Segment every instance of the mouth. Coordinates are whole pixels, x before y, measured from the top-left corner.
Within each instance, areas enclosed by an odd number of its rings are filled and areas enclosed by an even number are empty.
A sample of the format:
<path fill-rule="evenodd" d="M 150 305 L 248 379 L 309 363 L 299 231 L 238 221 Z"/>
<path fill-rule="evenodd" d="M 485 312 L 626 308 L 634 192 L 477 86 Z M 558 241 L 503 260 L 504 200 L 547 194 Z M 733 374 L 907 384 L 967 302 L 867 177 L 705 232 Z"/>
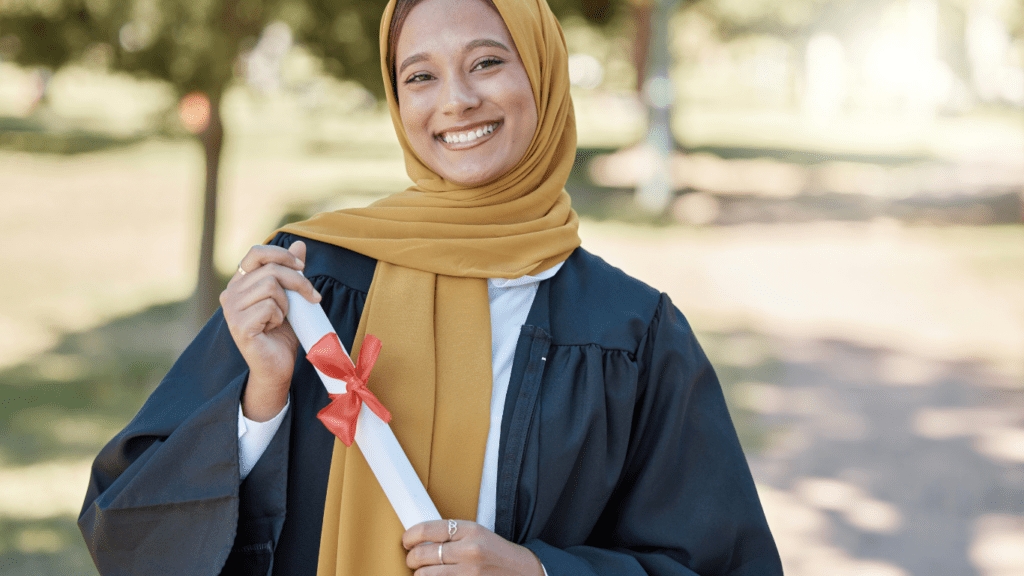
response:
<path fill-rule="evenodd" d="M 476 145 L 488 139 L 497 130 L 501 127 L 503 121 L 496 121 L 492 122 L 487 122 L 461 129 L 442 132 L 436 135 L 434 138 L 447 147 L 453 149 L 465 149 Z"/>

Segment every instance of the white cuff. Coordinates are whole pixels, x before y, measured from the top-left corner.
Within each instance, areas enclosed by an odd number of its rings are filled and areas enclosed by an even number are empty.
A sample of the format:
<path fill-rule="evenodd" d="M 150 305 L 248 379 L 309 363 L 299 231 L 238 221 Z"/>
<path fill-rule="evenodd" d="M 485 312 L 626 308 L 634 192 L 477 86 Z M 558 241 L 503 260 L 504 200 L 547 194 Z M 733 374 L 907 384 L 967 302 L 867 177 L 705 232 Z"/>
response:
<path fill-rule="evenodd" d="M 243 414 L 241 402 L 239 404 L 238 419 L 239 462 L 240 479 L 244 480 L 251 471 L 267 448 L 279 428 L 290 405 L 290 397 L 284 408 L 273 418 L 265 422 L 259 422 L 248 419 Z"/>

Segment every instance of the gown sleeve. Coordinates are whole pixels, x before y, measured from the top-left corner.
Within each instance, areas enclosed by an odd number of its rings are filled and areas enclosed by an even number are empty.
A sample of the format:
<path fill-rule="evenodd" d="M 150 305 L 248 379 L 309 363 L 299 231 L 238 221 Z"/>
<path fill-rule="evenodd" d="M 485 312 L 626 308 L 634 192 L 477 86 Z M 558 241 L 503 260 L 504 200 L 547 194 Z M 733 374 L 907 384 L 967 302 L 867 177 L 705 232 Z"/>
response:
<path fill-rule="evenodd" d="M 539 556 L 550 576 L 586 575 L 715 576 L 770 576 L 782 574 L 781 563 L 715 372 L 681 314 L 664 294 L 637 352 L 638 384 L 626 460 L 613 493 L 584 545 L 559 548 L 537 539 L 524 543 Z"/>
<path fill-rule="evenodd" d="M 247 366 L 234 344 L 221 312 L 217 312 L 192 342 L 130 423 L 102 449 L 94 463 L 79 525 L 99 572 L 105 576 L 137 574 L 231 574 L 231 565 L 243 560 L 247 564 L 263 562 L 269 567 L 271 534 L 283 519 L 284 499 L 282 488 L 273 485 L 286 479 L 288 417 L 244 484 L 240 482 L 238 452 L 238 406 L 248 374 Z M 244 525 L 245 535 L 236 547 L 236 527 Z M 259 484 L 261 495 L 257 502 L 249 493 Z"/>
<path fill-rule="evenodd" d="M 78 524 L 98 570 L 104 576 L 134 575 L 215 576 L 268 575 L 278 563 L 280 568 L 315 565 L 323 500 L 334 437 L 312 416 L 330 400 L 310 364 L 299 353 L 290 393 L 290 405 L 277 432 L 244 480 L 240 479 L 239 444 L 239 405 L 248 377 L 248 368 L 230 334 L 221 311 L 217 312 L 191 343 L 129 424 L 103 448 L 94 463 Z M 350 347 L 376 262 L 363 256 L 307 239 L 306 275 L 323 298 L 321 304 L 345 345 Z M 299 238 L 281 233 L 270 244 L 286 247 Z"/>

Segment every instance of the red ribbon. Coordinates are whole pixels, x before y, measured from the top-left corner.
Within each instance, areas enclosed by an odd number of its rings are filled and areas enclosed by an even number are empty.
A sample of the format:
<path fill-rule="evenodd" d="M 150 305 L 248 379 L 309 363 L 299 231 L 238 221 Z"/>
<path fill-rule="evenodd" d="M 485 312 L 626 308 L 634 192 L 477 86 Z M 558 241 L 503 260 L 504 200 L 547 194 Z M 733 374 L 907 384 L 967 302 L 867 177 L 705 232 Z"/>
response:
<path fill-rule="evenodd" d="M 385 422 L 390 422 L 391 414 L 367 387 L 367 380 L 380 352 L 382 345 L 379 339 L 371 335 L 365 335 L 356 366 L 354 366 L 346 355 L 336 333 L 331 332 L 320 339 L 311 349 L 306 357 L 323 374 L 346 382 L 347 394 L 329 394 L 332 402 L 318 413 L 318 417 L 330 431 L 334 434 L 347 446 L 351 446 L 354 440 L 356 426 L 361 406 L 364 403 Z"/>

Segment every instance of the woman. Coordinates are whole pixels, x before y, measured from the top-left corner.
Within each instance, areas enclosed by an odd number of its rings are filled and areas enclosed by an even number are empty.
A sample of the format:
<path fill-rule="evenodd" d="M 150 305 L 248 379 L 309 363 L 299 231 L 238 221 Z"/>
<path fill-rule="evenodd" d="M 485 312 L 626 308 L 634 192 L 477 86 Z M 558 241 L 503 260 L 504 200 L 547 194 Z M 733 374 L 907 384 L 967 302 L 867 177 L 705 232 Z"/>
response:
<path fill-rule="evenodd" d="M 134 420 L 97 458 L 80 525 L 102 574 L 462 574 L 702 574 L 780 574 L 778 557 L 715 376 L 685 321 L 668 299 L 579 248 L 576 217 L 563 190 L 575 154 L 575 132 L 562 33 L 544 0 L 391 0 L 382 19 L 382 63 L 392 115 L 414 187 L 363 209 L 324 214 L 285 229 L 246 255 L 221 298 L 222 308 L 184 354 Z M 442 515 L 451 521 L 428 522 L 404 531 L 358 450 L 344 448 L 314 417 L 329 400 L 286 322 L 285 288 L 321 304 L 354 358 L 368 333 L 385 342 L 369 385 L 393 415 L 392 428 Z"/>

